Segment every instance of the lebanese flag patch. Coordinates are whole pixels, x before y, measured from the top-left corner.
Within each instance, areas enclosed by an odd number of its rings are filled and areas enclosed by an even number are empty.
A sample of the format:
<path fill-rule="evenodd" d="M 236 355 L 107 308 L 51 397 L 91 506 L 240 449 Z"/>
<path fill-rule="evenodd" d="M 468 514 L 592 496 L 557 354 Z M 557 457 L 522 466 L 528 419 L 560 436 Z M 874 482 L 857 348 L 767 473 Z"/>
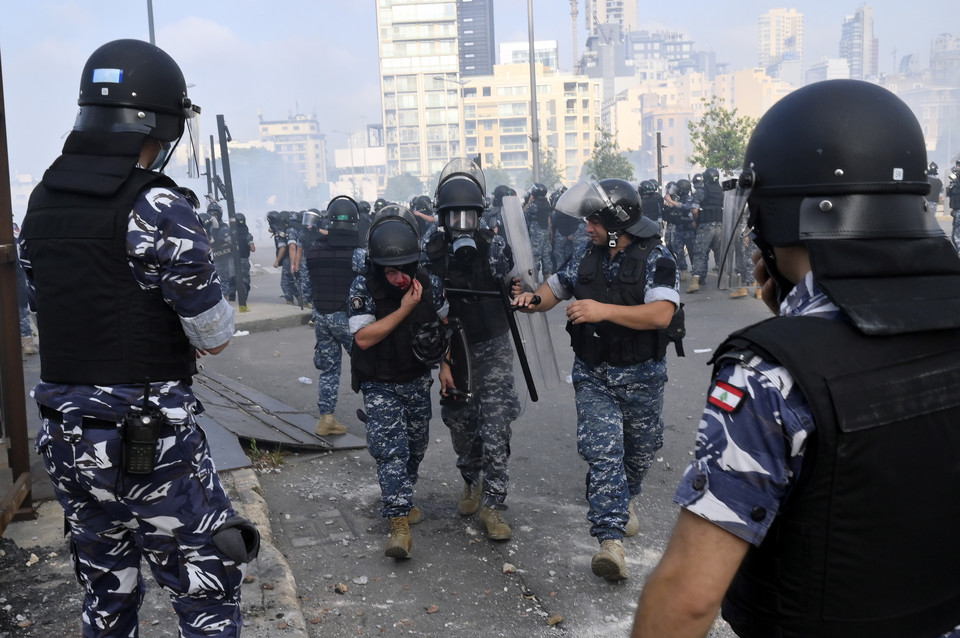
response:
<path fill-rule="evenodd" d="M 717 381 L 713 387 L 708 398 L 709 403 L 727 412 L 734 412 L 739 406 L 744 396 L 744 391 L 721 381 Z"/>

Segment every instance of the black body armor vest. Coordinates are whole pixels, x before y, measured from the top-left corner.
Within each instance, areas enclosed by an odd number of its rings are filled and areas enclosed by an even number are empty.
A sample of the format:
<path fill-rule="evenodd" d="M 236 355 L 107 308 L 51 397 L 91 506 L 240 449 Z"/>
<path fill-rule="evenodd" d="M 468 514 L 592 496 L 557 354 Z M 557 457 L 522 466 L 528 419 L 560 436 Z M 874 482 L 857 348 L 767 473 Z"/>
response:
<path fill-rule="evenodd" d="M 536 225 L 544 229 L 548 228 L 553 209 L 547 198 L 542 197 L 534 199 L 532 204 L 528 211 L 530 225 Z"/>
<path fill-rule="evenodd" d="M 352 259 L 354 248 L 334 248 L 321 239 L 311 245 L 306 253 L 306 261 L 312 289 L 313 306 L 319 313 L 324 314 L 345 310 L 350 287 L 355 277 L 352 267 Z"/>
<path fill-rule="evenodd" d="M 705 185 L 705 196 L 701 204 L 697 218 L 697 224 L 703 224 L 713 222 L 722 222 L 723 216 L 724 194 L 723 189 L 717 184 L 711 183 Z"/>
<path fill-rule="evenodd" d="M 238 246 L 241 259 L 248 259 L 251 254 L 250 243 L 248 239 L 249 234 L 249 229 L 247 225 L 243 224 L 238 224 Z"/>
<path fill-rule="evenodd" d="M 960 462 L 960 330 L 954 329 L 878 337 L 865 336 L 845 321 L 808 317 L 775 318 L 735 333 L 719 348 L 714 362 L 730 351 L 752 351 L 789 369 L 811 407 L 817 428 L 808 441 L 801 474 L 760 547 L 751 547 L 724 600 L 723 614 L 738 635 L 748 638 L 775 636 L 782 638 L 869 636 L 873 638 L 932 638 L 960 624 L 960 546 L 955 539 L 960 519 Z"/>
<path fill-rule="evenodd" d="M 413 353 L 412 342 L 413 335 L 424 324 L 439 320 L 435 310 L 431 284 L 428 275 L 420 269 L 415 276 L 423 287 L 421 300 L 411 313 L 383 340 L 365 350 L 359 347 L 354 339 L 351 352 L 353 387 L 357 390 L 361 382 L 373 380 L 394 383 L 404 383 L 417 378 L 428 372 L 430 368 L 416 359 Z M 369 290 L 375 301 L 375 317 L 379 320 L 400 308 L 400 297 L 388 295 L 385 285 L 372 273 L 366 279 Z"/>
<path fill-rule="evenodd" d="M 566 328 L 571 337 L 571 345 L 576 355 L 591 369 L 602 362 L 621 367 L 653 359 L 658 361 L 664 358 L 669 340 L 662 330 L 635 330 L 610 322 L 576 324 L 568 322 Z M 581 260 L 573 293 L 577 299 L 592 299 L 600 302 L 629 306 L 643 304 L 646 279 L 646 261 L 652 249 L 660 243 L 660 238 L 656 236 L 645 239 L 636 239 L 626 248 L 617 279 L 607 285 L 602 263 L 606 246 L 591 246 Z"/>
<path fill-rule="evenodd" d="M 135 199 L 145 189 L 156 186 L 173 187 L 175 182 L 160 174 L 135 168 L 124 181 L 94 171 L 101 167 L 95 157 L 83 164 L 83 183 L 72 170 L 66 175 L 54 164 L 31 195 L 22 233 L 28 245 L 36 294 L 38 329 L 42 336 L 41 379 L 50 383 L 96 385 L 130 384 L 166 380 L 189 380 L 196 371 L 195 351 L 184 334 L 178 315 L 164 300 L 160 289 L 143 291 L 129 270 L 126 243 L 128 221 Z"/>
<path fill-rule="evenodd" d="M 446 287 L 484 291 L 499 291 L 501 285 L 492 275 L 489 264 L 490 244 L 493 234 L 491 230 L 481 230 L 476 233 L 477 254 L 467 264 L 449 254 L 448 244 L 442 235 L 434 235 L 428 243 L 426 251 L 431 261 L 432 272 L 443 280 Z M 461 320 L 469 345 L 489 340 L 507 333 L 509 329 L 502 298 L 486 296 L 466 296 L 450 293 L 448 297 L 452 316 Z"/>

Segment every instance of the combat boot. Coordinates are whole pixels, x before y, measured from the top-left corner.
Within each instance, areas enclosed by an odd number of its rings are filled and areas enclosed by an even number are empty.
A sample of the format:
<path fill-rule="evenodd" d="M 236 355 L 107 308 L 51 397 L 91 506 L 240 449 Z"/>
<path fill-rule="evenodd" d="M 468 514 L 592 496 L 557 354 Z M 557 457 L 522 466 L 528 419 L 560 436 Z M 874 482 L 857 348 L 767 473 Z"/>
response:
<path fill-rule="evenodd" d="M 690 285 L 685 292 L 690 293 L 694 293 L 698 292 L 700 288 L 699 277 L 693 277 Z"/>
<path fill-rule="evenodd" d="M 345 426 L 336 420 L 333 414 L 325 414 L 318 420 L 315 432 L 318 436 L 323 436 L 344 434 L 348 431 Z"/>
<path fill-rule="evenodd" d="M 509 525 L 503 519 L 500 511 L 484 506 L 480 512 L 480 519 L 485 525 L 488 538 L 492 540 L 509 540 L 512 535 L 512 530 Z"/>
<path fill-rule="evenodd" d="M 762 289 L 761 287 L 757 287 L 755 293 L 756 300 L 757 299 L 762 299 Z"/>
<path fill-rule="evenodd" d="M 391 537 L 385 551 L 386 556 L 397 559 L 404 559 L 410 557 L 412 550 L 412 538 L 410 529 L 408 516 L 390 517 Z"/>
<path fill-rule="evenodd" d="M 615 582 L 627 579 L 625 552 L 621 540 L 617 539 L 602 540 L 600 551 L 593 556 L 591 563 L 591 567 L 594 574 L 601 577 L 610 582 Z"/>
<path fill-rule="evenodd" d="M 22 349 L 22 353 L 26 355 L 33 355 L 39 353 L 35 343 L 34 339 L 32 335 L 31 335 L 21 337 Z"/>
<path fill-rule="evenodd" d="M 680 273 L 680 282 L 683 283 L 690 281 L 690 275 L 689 270 L 681 270 Z"/>
<path fill-rule="evenodd" d="M 629 511 L 629 518 L 624 531 L 624 536 L 629 537 L 635 536 L 639 530 L 639 519 L 635 509 L 635 505 L 632 499 L 629 504 L 628 513 Z"/>
<path fill-rule="evenodd" d="M 745 287 L 741 287 L 736 289 L 729 294 L 730 298 L 743 298 L 748 296 L 748 292 Z"/>
<path fill-rule="evenodd" d="M 475 513 L 479 508 L 482 489 L 480 482 L 475 485 L 465 482 L 463 490 L 458 503 L 458 511 L 461 516 L 469 516 Z"/>
<path fill-rule="evenodd" d="M 408 514 L 408 521 L 409 525 L 415 525 L 420 523 L 423 519 L 423 515 L 422 511 L 418 506 L 414 505 L 411 509 Z"/>

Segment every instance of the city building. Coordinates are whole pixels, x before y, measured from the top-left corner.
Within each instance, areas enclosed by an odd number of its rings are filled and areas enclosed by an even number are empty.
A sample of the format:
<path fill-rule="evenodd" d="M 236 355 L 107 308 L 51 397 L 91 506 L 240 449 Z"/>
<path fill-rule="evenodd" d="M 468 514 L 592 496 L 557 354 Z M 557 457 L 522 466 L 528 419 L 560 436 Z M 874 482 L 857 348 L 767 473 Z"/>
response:
<path fill-rule="evenodd" d="M 482 166 L 497 166 L 510 172 L 518 186 L 533 164 L 531 136 L 532 130 L 530 103 L 530 70 L 528 64 L 495 65 L 493 76 L 469 79 L 462 88 L 466 157 L 480 156 Z M 563 73 L 536 63 L 538 121 L 541 155 L 552 154 L 565 179 L 572 181 L 578 179 L 583 165 L 591 156 L 600 114 L 600 84 L 586 77 Z"/>
<path fill-rule="evenodd" d="M 260 115 L 259 126 L 259 137 L 262 142 L 268 142 L 273 144 L 275 152 L 281 156 L 286 170 L 300 179 L 307 188 L 313 188 L 327 181 L 326 137 L 319 132 L 319 125 L 315 115 L 310 117 L 297 113 L 284 120 L 267 121 Z"/>
<path fill-rule="evenodd" d="M 457 22 L 459 43 L 460 73 L 464 76 L 479 76 L 491 74 L 495 63 L 495 48 L 494 25 L 493 0 L 457 0 Z"/>
<path fill-rule="evenodd" d="M 638 17 L 638 0 L 585 0 L 585 9 L 584 14 L 586 30 L 590 36 L 598 35 L 600 25 L 609 24 L 614 24 L 618 26 L 621 32 L 625 33 L 637 28 L 639 24 Z"/>
<path fill-rule="evenodd" d="M 529 64 L 529 42 L 508 42 L 499 44 L 498 64 Z M 553 69 L 559 69 L 559 48 L 557 40 L 534 41 L 534 60 L 546 67 Z M 493 75 L 492 70 L 487 75 Z"/>
<path fill-rule="evenodd" d="M 867 5 L 860 5 L 854 15 L 846 17 L 842 25 L 839 47 L 839 56 L 848 60 L 850 68 L 850 78 L 860 80 L 875 80 L 878 76 L 878 40 L 874 37 L 873 26 L 873 8 Z"/>
<path fill-rule="evenodd" d="M 820 81 L 835 79 L 850 79 L 850 68 L 849 61 L 845 58 L 823 58 L 809 66 L 804 77 L 804 83 L 809 84 Z"/>
<path fill-rule="evenodd" d="M 796 86 L 802 85 L 803 21 L 803 15 L 795 9 L 780 8 L 771 10 L 760 16 L 758 34 L 758 64 L 772 77 L 781 78 Z"/>

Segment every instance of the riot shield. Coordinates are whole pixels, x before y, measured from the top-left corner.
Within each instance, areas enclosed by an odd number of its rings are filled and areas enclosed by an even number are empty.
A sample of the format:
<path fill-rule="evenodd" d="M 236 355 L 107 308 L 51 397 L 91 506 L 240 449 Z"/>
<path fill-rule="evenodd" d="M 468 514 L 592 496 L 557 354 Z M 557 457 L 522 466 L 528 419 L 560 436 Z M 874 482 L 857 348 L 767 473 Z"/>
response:
<path fill-rule="evenodd" d="M 515 321 L 519 333 L 518 352 L 523 348 L 527 354 L 533 374 L 540 379 L 544 388 L 551 389 L 560 385 L 560 375 L 545 313 L 516 313 Z M 532 248 L 520 200 L 518 196 L 503 196 L 501 213 L 507 242 L 511 248 L 517 273 L 524 291 L 535 291 L 542 282 L 539 276 L 539 270 L 535 271 Z"/>

